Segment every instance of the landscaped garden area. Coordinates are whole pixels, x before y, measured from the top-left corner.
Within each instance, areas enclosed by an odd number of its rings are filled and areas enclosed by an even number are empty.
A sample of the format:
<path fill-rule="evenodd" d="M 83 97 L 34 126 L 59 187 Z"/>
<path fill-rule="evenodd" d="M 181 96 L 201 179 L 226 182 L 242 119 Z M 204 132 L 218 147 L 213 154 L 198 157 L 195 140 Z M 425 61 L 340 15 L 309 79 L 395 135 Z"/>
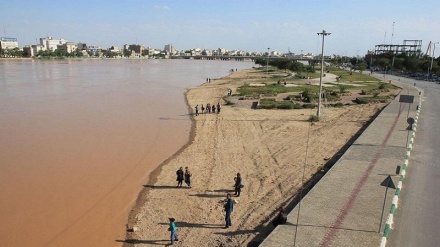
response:
<path fill-rule="evenodd" d="M 318 105 L 319 87 L 319 73 L 301 73 L 303 76 L 298 77 L 297 74 L 284 70 L 280 70 L 273 67 L 266 68 L 260 67 L 251 72 L 253 76 L 244 84 L 238 87 L 234 95 L 226 98 L 227 104 L 234 104 L 233 99 L 242 101 L 249 100 L 254 102 L 258 101 L 257 109 L 293 109 L 314 108 Z M 390 83 L 386 83 L 366 73 L 355 72 L 334 67 L 328 67 L 324 72 L 322 83 L 322 104 L 326 107 L 341 107 L 346 105 L 376 103 L 377 102 L 385 103 L 394 98 L 400 89 Z"/>

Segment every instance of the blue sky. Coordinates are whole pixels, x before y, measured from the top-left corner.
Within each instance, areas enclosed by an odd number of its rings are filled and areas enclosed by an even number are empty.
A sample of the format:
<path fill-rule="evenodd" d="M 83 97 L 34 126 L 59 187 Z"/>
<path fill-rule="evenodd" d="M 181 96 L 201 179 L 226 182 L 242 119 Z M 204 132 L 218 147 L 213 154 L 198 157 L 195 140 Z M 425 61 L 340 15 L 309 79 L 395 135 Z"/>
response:
<path fill-rule="evenodd" d="M 152 0 L 99 1 L 95 0 L 82 1 L 28 0 L 5 0 L 0 5 L 0 36 L 17 37 L 20 46 L 37 43 L 36 39 L 49 35 L 57 39 L 63 38 L 73 42 L 82 42 L 107 48 L 113 45 L 138 44 L 163 49 L 165 44 L 172 44 L 178 49 L 204 48 L 209 49 L 221 48 L 264 52 L 269 48 L 281 52 L 291 51 L 295 53 L 308 52 L 319 54 L 321 49 L 321 39 L 316 33 L 326 30 L 332 34 L 325 39 L 325 53 L 353 56 L 362 55 L 377 44 L 387 43 L 402 44 L 405 39 L 423 40 L 422 52 L 426 52 L 429 41 L 440 42 L 440 19 L 436 16 L 440 8 L 440 0 L 413 1 L 401 0 L 371 0 L 367 1 L 349 0 L 284 0 L 254 1 L 244 0 L 233 1 L 229 0 L 216 1 L 212 0 L 166 0 L 162 1 Z"/>

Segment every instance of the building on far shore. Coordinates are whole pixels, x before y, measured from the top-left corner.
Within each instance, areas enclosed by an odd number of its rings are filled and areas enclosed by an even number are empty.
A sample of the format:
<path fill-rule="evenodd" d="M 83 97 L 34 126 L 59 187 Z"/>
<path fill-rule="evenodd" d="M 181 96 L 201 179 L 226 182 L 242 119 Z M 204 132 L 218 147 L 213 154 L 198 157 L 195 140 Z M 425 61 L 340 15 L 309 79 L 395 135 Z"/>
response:
<path fill-rule="evenodd" d="M 177 53 L 177 49 L 171 44 L 168 44 L 164 46 L 164 51 L 171 55 L 175 55 Z"/>
<path fill-rule="evenodd" d="M 59 50 L 61 50 L 67 53 L 71 53 L 77 50 L 77 44 L 73 42 L 67 42 L 61 45 L 58 45 L 57 48 Z"/>
<path fill-rule="evenodd" d="M 17 38 L 5 37 L 0 37 L 0 55 L 3 55 L 6 49 L 7 50 L 14 49 L 19 47 L 18 43 Z"/>
<path fill-rule="evenodd" d="M 45 38 L 40 38 L 40 46 L 44 47 L 43 48 L 43 50 L 47 50 L 54 51 L 57 49 L 58 49 L 58 45 L 63 45 L 67 43 L 69 41 L 62 39 L 53 39 L 53 37 L 49 36 Z"/>
<path fill-rule="evenodd" d="M 124 51 L 125 55 L 132 56 L 142 56 L 146 55 L 145 47 L 142 45 L 133 44 L 131 45 L 125 44 L 124 47 Z"/>

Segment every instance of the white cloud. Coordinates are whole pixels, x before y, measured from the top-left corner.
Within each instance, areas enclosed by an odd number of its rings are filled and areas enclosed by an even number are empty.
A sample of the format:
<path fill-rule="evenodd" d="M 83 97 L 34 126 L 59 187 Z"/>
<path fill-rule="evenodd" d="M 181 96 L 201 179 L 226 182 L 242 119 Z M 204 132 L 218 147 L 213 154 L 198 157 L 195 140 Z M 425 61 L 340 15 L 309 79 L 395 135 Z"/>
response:
<path fill-rule="evenodd" d="M 163 5 L 164 6 L 160 5 L 154 5 L 154 7 L 153 5 L 154 9 L 163 10 L 170 10 L 171 8 L 169 6 Z"/>

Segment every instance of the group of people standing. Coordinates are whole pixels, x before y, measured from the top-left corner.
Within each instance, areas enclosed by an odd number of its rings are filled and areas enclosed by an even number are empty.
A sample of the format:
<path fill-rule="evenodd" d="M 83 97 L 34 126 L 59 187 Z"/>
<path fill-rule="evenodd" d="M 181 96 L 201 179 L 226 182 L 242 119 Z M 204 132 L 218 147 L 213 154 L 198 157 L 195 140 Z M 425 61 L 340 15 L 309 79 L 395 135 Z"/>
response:
<path fill-rule="evenodd" d="M 191 189 L 191 176 L 192 176 L 191 172 L 190 172 L 188 167 L 185 167 L 185 171 L 183 171 L 183 167 L 180 167 L 176 172 L 177 177 L 176 182 L 177 180 L 177 186 L 175 187 L 182 187 L 183 180 L 187 185 L 189 189 L 190 187 Z"/>
<path fill-rule="evenodd" d="M 225 230 L 233 225 L 232 224 L 231 215 L 234 209 L 234 206 L 236 202 L 232 197 L 231 193 L 227 193 L 226 198 L 223 202 L 224 202 L 223 206 L 225 214 Z M 187 166 L 184 171 L 182 166 L 176 171 L 177 179 L 177 187 L 182 187 L 183 182 L 187 183 L 188 188 L 191 188 L 191 179 L 192 175 Z M 169 218 L 169 227 L 171 244 L 174 244 L 175 241 L 179 241 L 176 224 L 174 218 Z M 241 193 L 241 190 L 244 186 L 243 180 L 241 174 L 238 172 L 234 178 L 234 195 L 239 197 Z M 287 215 L 281 206 L 279 209 L 278 215 L 273 219 L 272 223 L 274 227 L 280 224 L 285 224 L 287 220 Z"/>
<path fill-rule="evenodd" d="M 225 228 L 228 228 L 232 226 L 231 215 L 233 211 L 236 202 L 232 199 L 232 195 L 229 193 L 227 193 L 226 198 L 223 205 L 225 213 Z M 182 187 L 183 182 L 187 183 L 188 188 L 191 188 L 191 179 L 192 175 L 188 167 L 185 167 L 185 172 L 181 166 L 176 172 L 177 177 L 176 182 L 177 180 L 177 187 Z M 241 193 L 241 189 L 244 187 L 243 180 L 240 173 L 237 173 L 234 179 L 234 195 L 239 197 Z M 178 241 L 177 229 L 174 218 L 169 218 L 170 222 L 168 230 L 170 231 L 171 244 L 174 244 L 175 241 Z M 276 227 L 278 224 L 282 224 L 286 223 L 287 219 L 287 215 L 285 213 L 283 208 L 280 208 L 277 217 L 273 220 L 272 224 Z"/>
<path fill-rule="evenodd" d="M 219 114 L 221 109 L 221 107 L 219 103 L 218 102 L 216 106 L 215 104 L 211 105 L 209 102 L 207 105 L 206 103 L 206 107 L 202 104 L 200 108 L 202 114 L 207 113 L 215 113 Z M 199 114 L 199 107 L 198 103 L 195 107 L 195 116 L 198 116 Z"/>

